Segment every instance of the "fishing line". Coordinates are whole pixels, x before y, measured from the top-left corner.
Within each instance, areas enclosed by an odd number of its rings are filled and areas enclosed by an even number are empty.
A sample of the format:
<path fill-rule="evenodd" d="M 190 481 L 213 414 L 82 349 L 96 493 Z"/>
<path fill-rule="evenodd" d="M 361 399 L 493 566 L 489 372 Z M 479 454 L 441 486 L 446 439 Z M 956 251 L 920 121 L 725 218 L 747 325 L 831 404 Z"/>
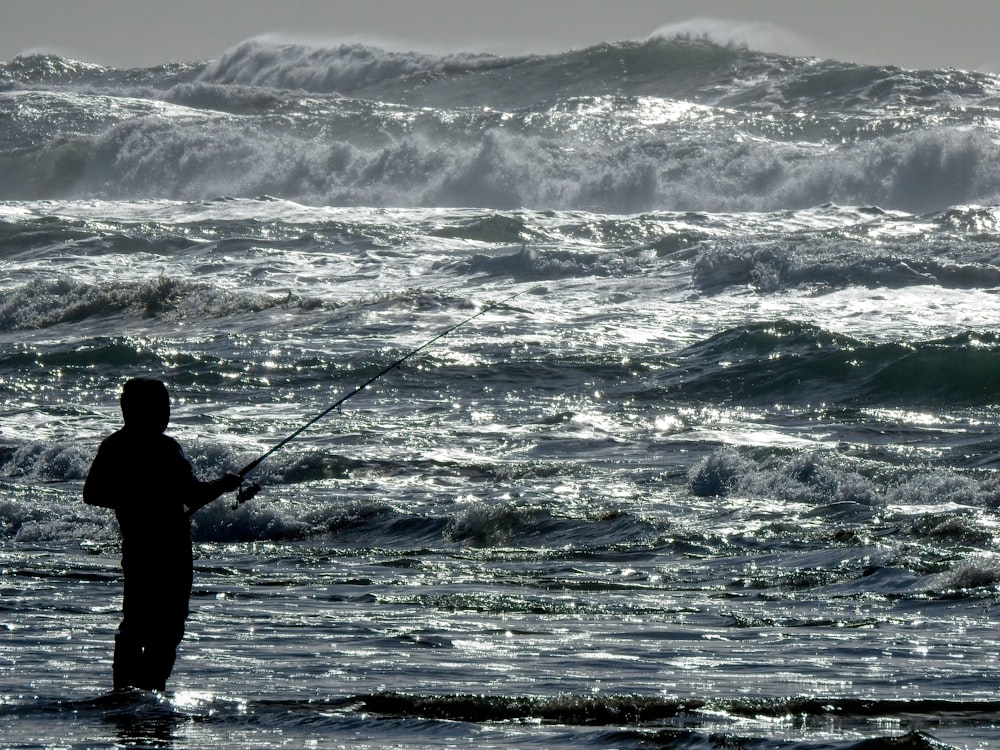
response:
<path fill-rule="evenodd" d="M 474 314 L 449 327 L 385 367 L 362 384 L 347 392 L 325 409 L 310 419 L 264 453 L 243 467 L 237 474 L 243 479 L 265 460 L 277 451 L 295 439 L 310 427 L 321 420 L 344 403 L 372 385 L 381 378 L 423 350 L 484 314 L 509 302 L 534 288 L 524 289 L 501 300 L 488 304 Z M 237 496 L 235 508 L 260 492 L 261 486 L 255 482 L 245 487 L 241 486 Z"/>

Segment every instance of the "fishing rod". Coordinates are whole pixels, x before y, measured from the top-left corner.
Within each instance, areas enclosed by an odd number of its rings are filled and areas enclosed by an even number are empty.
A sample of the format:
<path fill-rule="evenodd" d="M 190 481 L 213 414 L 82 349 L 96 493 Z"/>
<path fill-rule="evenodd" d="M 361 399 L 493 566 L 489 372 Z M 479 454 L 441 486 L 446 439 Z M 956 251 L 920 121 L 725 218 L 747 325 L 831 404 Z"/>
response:
<path fill-rule="evenodd" d="M 530 290 L 524 289 L 497 302 L 485 305 L 480 311 L 449 327 L 385 367 L 362 384 L 347 392 L 325 409 L 310 419 L 264 453 L 246 465 L 238 472 L 238 476 L 243 479 L 274 453 L 295 439 L 310 427 L 325 417 L 344 403 L 372 385 L 381 378 L 423 350 L 484 314 L 505 304 Z M 242 484 L 238 492 L 234 508 L 253 498 L 262 489 L 258 483 L 254 482 L 244 488 Z"/>

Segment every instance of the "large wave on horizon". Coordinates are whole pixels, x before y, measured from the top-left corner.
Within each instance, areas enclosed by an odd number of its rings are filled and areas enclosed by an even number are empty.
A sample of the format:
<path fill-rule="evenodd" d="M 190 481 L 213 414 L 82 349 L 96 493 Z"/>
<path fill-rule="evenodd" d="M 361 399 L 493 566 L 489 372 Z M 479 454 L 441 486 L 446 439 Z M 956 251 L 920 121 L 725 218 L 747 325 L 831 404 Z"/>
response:
<path fill-rule="evenodd" d="M 398 52 L 360 44 L 325 47 L 257 38 L 236 45 L 214 61 L 124 72 L 41 55 L 0 64 L 0 118 L 9 124 L 0 141 L 0 200 L 76 198 L 195 200 L 266 195 L 317 205 L 518 207 L 624 213 L 654 210 L 766 211 L 834 203 L 926 212 L 958 204 L 1000 204 L 1000 77 L 959 71 L 911 71 L 765 53 L 702 38 L 654 36 L 643 42 L 608 43 L 565 53 L 508 57 L 481 53 Z"/>

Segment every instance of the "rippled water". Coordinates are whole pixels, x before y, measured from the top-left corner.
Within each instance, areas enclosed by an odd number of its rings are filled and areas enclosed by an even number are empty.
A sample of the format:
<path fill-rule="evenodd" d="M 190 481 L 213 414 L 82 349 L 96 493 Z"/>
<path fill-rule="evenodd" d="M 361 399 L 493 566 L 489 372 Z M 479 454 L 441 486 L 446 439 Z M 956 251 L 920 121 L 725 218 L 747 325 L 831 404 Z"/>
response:
<path fill-rule="evenodd" d="M 0 306 L 0 721 L 7 746 L 339 747 L 988 748 L 997 741 L 997 532 L 998 234 L 995 77 L 955 71 L 912 72 L 770 56 L 682 41 L 604 47 L 540 59 L 436 58 L 357 50 L 241 45 L 212 64 L 120 72 L 47 57 L 4 62 L 0 106 L 3 119 Z M 125 377 L 146 372 L 165 379 L 174 395 L 173 434 L 203 477 L 246 465 L 385 367 L 462 321 L 469 321 L 380 378 L 271 456 L 253 473 L 263 493 L 237 508 L 223 498 L 193 517 L 198 556 L 192 620 L 167 695 L 106 696 L 119 601 L 117 528 L 105 511 L 83 505 L 79 492 L 98 442 L 120 424 L 115 398 Z M 260 171 L 222 168 L 240 154 Z M 559 71 L 589 71 L 559 85 Z"/>

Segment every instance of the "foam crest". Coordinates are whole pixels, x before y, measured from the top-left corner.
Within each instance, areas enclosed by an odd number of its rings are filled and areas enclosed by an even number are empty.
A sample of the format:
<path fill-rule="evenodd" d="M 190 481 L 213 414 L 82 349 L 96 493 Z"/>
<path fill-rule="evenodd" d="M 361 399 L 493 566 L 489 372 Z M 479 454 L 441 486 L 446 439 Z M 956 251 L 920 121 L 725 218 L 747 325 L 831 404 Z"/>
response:
<path fill-rule="evenodd" d="M 952 591 L 956 590 L 979 589 L 995 590 L 1000 581 L 1000 562 L 994 554 L 977 554 L 965 559 L 948 572 L 939 576 L 937 586 L 939 590 Z"/>
<path fill-rule="evenodd" d="M 388 206 L 474 206 L 505 210 L 524 207 L 626 214 L 656 210 L 747 211 L 806 208 L 823 204 L 872 205 L 918 213 L 942 210 L 953 205 L 1000 204 L 1000 145 L 984 119 L 918 117 L 907 133 L 892 131 L 858 139 L 857 124 L 823 112 L 819 132 L 844 131 L 841 146 L 805 140 L 802 133 L 775 131 L 767 117 L 707 108 L 703 118 L 650 116 L 648 100 L 591 93 L 571 108 L 564 100 L 548 101 L 531 111 L 504 112 L 491 108 L 409 108 L 381 103 L 292 103 L 284 96 L 249 85 L 202 82 L 176 84 L 167 95 L 204 110 L 154 117 L 134 106 L 119 112 L 88 112 L 103 100 L 80 104 L 68 118 L 86 120 L 87 126 L 40 141 L 33 129 L 30 147 L 0 148 L 0 198 L 18 199 L 74 197 L 204 199 L 267 195 L 310 204 Z M 18 117 L 8 137 L 19 143 Z M 262 115 L 249 128 L 243 117 Z"/>
<path fill-rule="evenodd" d="M 288 98 L 275 91 L 254 86 L 230 85 L 209 82 L 182 82 L 162 92 L 156 92 L 154 95 L 175 104 L 190 108 L 237 114 L 252 114 L 285 109 L 290 106 Z"/>
<path fill-rule="evenodd" d="M 114 544 L 118 538 L 117 525 L 112 515 L 106 510 L 85 505 L 79 495 L 79 491 L 72 492 L 19 485 L 6 485 L 0 482 L 3 491 L 0 500 L 0 540 L 9 540 L 21 543 L 76 542 L 85 541 Z"/>
<path fill-rule="evenodd" d="M 958 471 L 902 471 L 895 477 L 887 476 L 885 470 L 835 454 L 805 453 L 787 457 L 762 459 L 732 448 L 722 448 L 707 456 L 689 470 L 688 481 L 691 492 L 697 496 L 747 498 L 815 507 L 820 518 L 840 523 L 869 525 L 874 522 L 874 513 L 884 513 L 900 526 L 898 532 L 925 543 L 990 548 L 994 539 L 991 529 L 983 527 L 976 513 L 993 505 L 997 488 L 995 479 L 964 475 Z"/>
<path fill-rule="evenodd" d="M 792 170 L 792 178 L 775 193 L 789 198 L 796 192 L 815 205 L 826 201 L 818 198 L 825 194 L 834 202 L 873 205 L 896 208 L 916 213 L 935 211 L 959 204 L 977 203 L 1000 204 L 1000 143 L 988 129 L 946 126 L 923 129 L 897 137 L 887 137 L 859 143 L 845 150 L 827 153 L 805 168 Z M 788 205 L 796 205 L 793 199 Z"/>
<path fill-rule="evenodd" d="M 201 509 L 192 518 L 192 538 L 199 542 L 243 542 L 259 540 L 297 540 L 321 533 L 322 529 L 297 513 L 298 508 L 272 502 L 250 502 L 234 508 L 229 497 L 222 497 Z"/>
<path fill-rule="evenodd" d="M 813 48 L 809 42 L 795 33 L 776 24 L 766 22 L 707 17 L 699 17 L 661 27 L 652 34 L 650 38 L 668 40 L 679 38 L 702 37 L 722 46 L 740 46 L 762 51 L 777 52 L 784 54 L 801 56 L 811 54 Z"/>
<path fill-rule="evenodd" d="M 491 546 L 508 543 L 524 532 L 536 529 L 540 522 L 539 514 L 546 515 L 543 511 L 524 507 L 509 503 L 492 504 L 477 502 L 471 504 L 453 518 L 449 524 L 444 536 L 451 541 L 482 546 Z"/>
<path fill-rule="evenodd" d="M 92 458 L 77 442 L 57 441 L 44 443 L 30 442 L 24 443 L 13 449 L 0 449 L 0 476 L 35 482 L 61 482 L 73 480 L 81 480 L 85 478 Z"/>
<path fill-rule="evenodd" d="M 491 55 L 459 54 L 442 57 L 420 52 L 394 52 L 362 44 L 345 44 L 329 47 L 279 42 L 275 37 L 260 37 L 246 41 L 227 51 L 216 61 L 208 65 L 199 78 L 203 81 L 296 90 L 327 94 L 347 92 L 419 74 L 455 73 L 507 65 L 506 61 Z"/>
<path fill-rule="evenodd" d="M 13 60 L 0 62 L 0 89 L 12 86 L 16 83 L 36 85 L 40 83 L 56 84 L 77 81 L 85 76 L 94 76 L 108 72 L 108 69 L 98 65 L 53 54 L 32 54 L 15 57 Z"/>
<path fill-rule="evenodd" d="M 943 471 L 931 473 L 925 473 L 907 480 L 889 489 L 886 495 L 887 501 L 893 504 L 919 506 L 942 506 L 951 504 L 964 505 L 979 505 L 983 503 L 985 495 L 990 489 L 989 483 L 976 480 L 972 478 Z"/>
<path fill-rule="evenodd" d="M 832 505 L 843 503 L 851 503 L 866 508 L 884 502 L 872 480 L 856 471 L 832 465 L 818 454 L 804 454 L 771 463 L 760 464 L 730 448 L 720 450 L 705 458 L 688 472 L 691 491 L 700 496 L 737 495 L 774 498 L 786 502 Z"/>

